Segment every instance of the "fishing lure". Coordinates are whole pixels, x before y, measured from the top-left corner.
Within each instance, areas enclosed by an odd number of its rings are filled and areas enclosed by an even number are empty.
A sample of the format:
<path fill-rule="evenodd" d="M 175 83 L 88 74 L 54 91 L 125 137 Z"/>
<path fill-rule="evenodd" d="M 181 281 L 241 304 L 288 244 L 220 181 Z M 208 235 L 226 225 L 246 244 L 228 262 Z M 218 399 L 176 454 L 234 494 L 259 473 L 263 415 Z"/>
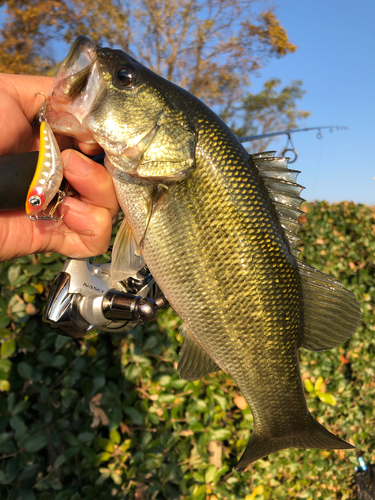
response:
<path fill-rule="evenodd" d="M 59 205 L 63 200 L 65 196 L 65 192 L 59 190 L 63 177 L 63 163 L 59 147 L 51 127 L 45 119 L 41 116 L 40 137 L 40 148 L 36 170 L 27 195 L 25 209 L 31 220 L 53 220 L 57 221 L 61 220 L 53 215 Z M 47 215 L 44 212 L 57 193 L 59 195 L 56 203 Z M 43 210 L 43 216 L 36 215 Z"/>

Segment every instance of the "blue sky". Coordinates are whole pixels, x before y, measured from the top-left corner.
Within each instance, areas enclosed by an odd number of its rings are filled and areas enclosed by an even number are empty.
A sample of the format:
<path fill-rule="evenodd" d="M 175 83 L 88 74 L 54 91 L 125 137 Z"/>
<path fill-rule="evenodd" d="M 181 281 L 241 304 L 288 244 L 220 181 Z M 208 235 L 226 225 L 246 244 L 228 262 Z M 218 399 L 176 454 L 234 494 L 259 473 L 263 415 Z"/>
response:
<path fill-rule="evenodd" d="M 260 78 L 253 80 L 252 92 L 260 91 L 264 80 L 274 77 L 281 78 L 284 85 L 293 79 L 302 79 L 306 93 L 300 102 L 300 108 L 311 112 L 311 116 L 302 122 L 303 127 L 334 125 L 348 126 L 348 130 L 333 132 L 323 131 L 324 139 L 318 140 L 315 132 L 304 132 L 293 134 L 292 139 L 298 154 L 298 160 L 290 167 L 302 171 L 297 181 L 307 188 L 301 194 L 308 201 L 318 199 L 333 202 L 345 200 L 369 204 L 375 204 L 375 158 L 373 150 L 375 133 L 375 0 L 369 0 L 283 0 L 276 6 L 276 12 L 292 43 L 298 45 L 298 52 L 277 60 L 273 60 L 262 70 Z M 286 139 L 282 139 L 272 145 L 279 151 L 284 147 Z"/>

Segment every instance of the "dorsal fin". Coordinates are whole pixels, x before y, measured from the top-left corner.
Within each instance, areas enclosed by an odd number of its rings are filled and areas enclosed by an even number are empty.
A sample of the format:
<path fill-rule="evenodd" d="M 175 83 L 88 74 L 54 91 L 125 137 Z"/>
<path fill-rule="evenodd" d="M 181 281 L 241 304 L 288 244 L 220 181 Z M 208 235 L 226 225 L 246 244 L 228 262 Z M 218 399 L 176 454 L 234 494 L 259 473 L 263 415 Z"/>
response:
<path fill-rule="evenodd" d="M 298 232 L 301 226 L 299 222 L 299 217 L 303 213 L 299 208 L 301 204 L 304 200 L 299 196 L 304 187 L 296 183 L 297 176 L 300 172 L 288 168 L 288 159 L 284 157 L 275 157 L 273 152 L 263 152 L 251 156 L 256 166 L 276 210 L 281 225 L 289 242 L 291 252 L 296 258 L 300 252 L 297 246 L 299 241 Z"/>
<path fill-rule="evenodd" d="M 353 294 L 347 290 L 335 279 L 322 273 L 301 261 L 297 258 L 299 253 L 297 246 L 299 240 L 298 231 L 301 225 L 298 220 L 302 212 L 298 209 L 303 200 L 299 195 L 304 188 L 296 183 L 296 179 L 299 172 L 288 169 L 286 158 L 275 158 L 273 153 L 266 152 L 251 156 L 252 157 L 276 210 L 278 218 L 288 240 L 291 252 L 296 258 L 296 264 L 300 275 L 304 301 L 304 327 L 302 347 L 318 351 L 332 348 L 344 342 L 356 331 L 360 318 L 361 312 Z"/>

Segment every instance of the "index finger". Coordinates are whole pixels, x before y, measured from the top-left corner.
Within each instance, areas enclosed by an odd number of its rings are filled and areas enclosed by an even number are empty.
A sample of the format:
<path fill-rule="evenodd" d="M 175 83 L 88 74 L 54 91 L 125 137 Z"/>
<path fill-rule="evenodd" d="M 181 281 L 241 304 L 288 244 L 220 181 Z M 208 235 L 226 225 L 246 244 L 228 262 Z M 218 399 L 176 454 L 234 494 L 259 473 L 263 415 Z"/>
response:
<path fill-rule="evenodd" d="M 40 93 L 47 95 L 50 91 L 54 81 L 54 77 L 18 75 L 0 73 L 0 89 L 9 94 L 22 111 L 29 122 L 33 120 L 36 114 L 43 103 L 43 95 L 39 99 L 35 99 L 35 94 Z"/>
<path fill-rule="evenodd" d="M 14 75 L 0 74 L 0 98 L 1 102 L 0 117 L 0 155 L 14 154 L 29 151 L 33 145 L 35 133 L 31 124 L 36 114 L 42 103 L 43 95 L 37 100 L 34 95 L 39 92 L 48 93 L 53 83 L 53 78 L 45 77 L 35 77 L 20 75 Z"/>

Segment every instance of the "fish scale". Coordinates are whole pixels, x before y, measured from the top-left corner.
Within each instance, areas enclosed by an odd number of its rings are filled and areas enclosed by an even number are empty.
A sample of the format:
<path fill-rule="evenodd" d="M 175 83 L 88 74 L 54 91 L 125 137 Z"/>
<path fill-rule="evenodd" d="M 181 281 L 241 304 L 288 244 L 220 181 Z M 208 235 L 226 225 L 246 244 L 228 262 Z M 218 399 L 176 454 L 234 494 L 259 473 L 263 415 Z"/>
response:
<path fill-rule="evenodd" d="M 196 170 L 188 179 L 175 186 L 166 206 L 156 212 L 148 230 L 144 248 L 144 257 L 153 275 L 176 311 L 184 320 L 189 332 L 220 367 L 233 376 L 250 405 L 256 422 L 262 422 L 260 428 L 271 436 L 282 433 L 285 426 L 285 416 L 281 419 L 278 410 L 284 407 L 284 400 L 288 395 L 297 393 L 300 400 L 302 388 L 297 370 L 292 383 L 277 384 L 284 368 L 290 380 L 290 369 L 296 362 L 297 339 L 301 337 L 300 306 L 300 295 L 297 272 L 285 258 L 286 247 L 276 229 L 270 232 L 274 224 L 255 180 L 249 170 L 249 156 L 226 139 L 218 150 L 210 132 L 206 134 L 203 127 L 198 140 Z M 129 201 L 123 178 L 116 185 L 120 204 L 126 208 L 126 217 L 134 228 L 139 208 Z M 287 352 L 280 361 L 280 349 L 274 334 L 283 334 L 285 322 L 289 327 L 289 345 L 282 348 Z M 187 275 L 178 263 L 186 262 L 186 256 L 194 254 L 194 274 Z M 253 200 L 250 209 L 242 201 L 243 191 Z M 223 132 L 219 126 L 211 126 L 219 143 Z M 217 233 L 215 239 L 226 240 L 226 245 L 213 246 L 213 232 Z M 241 292 L 241 315 L 232 313 L 238 310 L 239 289 Z M 219 225 L 215 213 L 228 214 Z M 221 156 L 224 169 L 218 169 L 216 156 Z M 270 391 L 264 395 L 268 377 L 272 380 Z M 242 189 L 238 187 L 238 177 L 244 180 Z M 188 235 L 190 227 L 194 227 L 194 235 Z M 307 415 L 306 406 L 303 401 L 302 408 Z M 138 233 L 138 239 L 143 231 L 143 226 Z M 277 377 L 268 376 L 277 371 Z M 283 296 L 278 292 L 282 286 Z M 237 158 L 235 165 L 231 158 Z M 272 339 L 267 345 L 266 338 Z M 244 349 L 247 355 L 240 354 Z M 134 185 L 128 187 L 133 191 Z"/>
<path fill-rule="evenodd" d="M 249 155 L 234 141 L 228 140 L 227 131 L 220 124 L 211 126 L 215 134 L 205 132 L 206 121 L 197 119 L 200 126 L 196 151 L 196 169 L 190 177 L 172 188 L 167 204 L 156 211 L 148 229 L 144 247 L 144 258 L 157 282 L 175 310 L 184 320 L 187 330 L 209 356 L 225 371 L 233 377 L 247 400 L 254 417 L 254 431 L 271 441 L 289 434 L 294 434 L 308 427 L 309 415 L 303 393 L 296 352 L 302 341 L 302 293 L 297 270 L 294 261 L 267 206 L 254 174 L 249 167 Z M 111 169 L 119 201 L 137 239 L 143 234 L 144 226 L 138 227 L 140 207 L 129 198 L 142 199 L 148 196 L 134 195 L 134 183 L 126 184 L 126 175 Z M 226 243 L 216 245 L 213 241 Z"/>
<path fill-rule="evenodd" d="M 64 62 L 47 102 L 45 115 L 55 131 L 79 137 L 93 137 L 106 151 L 105 165 L 113 179 L 125 219 L 116 239 L 112 255 L 111 274 L 120 280 L 139 270 L 144 261 L 172 306 L 184 321 L 182 346 L 178 371 L 182 378 L 193 380 L 222 369 L 233 377 L 249 404 L 254 418 L 254 427 L 247 446 L 237 466 L 237 470 L 244 470 L 250 463 L 269 454 L 288 447 L 335 449 L 353 447 L 323 428 L 308 412 L 298 365 L 298 350 L 300 346 L 317 351 L 332 348 L 348 339 L 358 324 L 360 312 L 353 295 L 334 279 L 298 260 L 297 236 L 301 186 L 296 183 L 297 172 L 288 169 L 287 160 L 263 153 L 250 156 L 227 126 L 197 98 L 152 72 L 120 50 L 104 49 L 80 36 Z M 144 251 L 141 259 L 138 254 L 138 247 Z"/>

